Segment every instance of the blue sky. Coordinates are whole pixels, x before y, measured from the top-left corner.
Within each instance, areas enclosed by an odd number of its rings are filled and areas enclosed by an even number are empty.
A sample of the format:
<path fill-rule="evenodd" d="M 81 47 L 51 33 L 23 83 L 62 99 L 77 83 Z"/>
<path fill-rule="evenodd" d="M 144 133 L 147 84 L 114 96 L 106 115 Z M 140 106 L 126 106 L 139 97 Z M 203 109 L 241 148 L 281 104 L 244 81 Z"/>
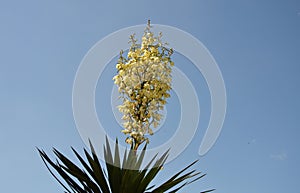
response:
<path fill-rule="evenodd" d="M 227 94 L 227 113 L 222 132 L 214 147 L 205 156 L 200 157 L 197 152 L 209 118 L 209 94 L 201 74 L 194 73 L 191 63 L 178 54 L 174 55 L 179 67 L 186 71 L 191 80 L 203 83 L 197 94 L 202 97 L 200 127 L 189 147 L 176 159 L 167 165 L 158 179 L 159 181 L 196 159 L 201 159 L 195 168 L 208 174 L 204 179 L 185 188 L 181 192 L 197 192 L 209 188 L 216 188 L 217 193 L 229 192 L 238 193 L 262 192 L 266 193 L 283 192 L 295 192 L 300 178 L 299 125 L 300 93 L 299 89 L 300 57 L 300 2 L 295 0 L 279 1 L 212 0 L 186 1 L 119 1 L 103 2 L 99 0 L 87 1 L 39 1 L 30 0 L 26 1 L 1 1 L 0 6 L 0 54 L 1 58 L 0 83 L 0 149 L 1 153 L 0 166 L 1 191 L 6 192 L 48 193 L 63 192 L 61 188 L 50 175 L 42 163 L 35 148 L 40 147 L 50 153 L 53 146 L 74 159 L 70 149 L 71 145 L 80 151 L 84 145 L 77 131 L 72 112 L 72 87 L 77 69 L 83 57 L 94 44 L 107 35 L 121 28 L 145 23 L 149 18 L 154 23 L 173 26 L 188 32 L 201 41 L 211 53 L 217 62 L 224 78 Z M 101 87 L 96 93 L 101 95 Z M 166 140 L 162 136 L 157 140 Z M 117 124 L 112 120 L 112 126 Z"/>

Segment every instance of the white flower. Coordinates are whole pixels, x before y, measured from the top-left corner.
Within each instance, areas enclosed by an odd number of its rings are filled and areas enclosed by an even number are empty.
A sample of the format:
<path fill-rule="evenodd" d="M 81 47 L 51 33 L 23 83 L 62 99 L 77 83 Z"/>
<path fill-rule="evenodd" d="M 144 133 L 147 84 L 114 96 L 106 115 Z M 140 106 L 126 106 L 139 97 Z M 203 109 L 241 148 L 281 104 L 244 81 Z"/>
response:
<path fill-rule="evenodd" d="M 174 64 L 170 59 L 172 51 L 162 46 L 163 45 L 158 37 L 154 37 L 154 35 L 150 30 L 150 25 L 149 23 L 142 38 L 142 42 L 140 48 L 132 35 L 131 40 L 132 44 L 126 58 L 122 56 L 122 51 L 116 67 L 119 73 L 113 78 L 115 84 L 119 86 L 118 90 L 123 100 L 123 105 L 118 106 L 119 111 L 123 113 L 122 119 L 125 121 L 123 125 L 125 129 L 121 131 L 130 137 L 126 138 L 126 143 L 138 145 L 144 141 L 148 142 L 148 139 L 144 136 L 147 132 L 152 136 L 153 130 L 149 127 L 153 126 L 155 129 L 159 124 L 161 117 L 159 113 L 163 108 L 166 103 L 166 99 L 170 97 L 169 91 L 171 90 L 171 68 Z"/>

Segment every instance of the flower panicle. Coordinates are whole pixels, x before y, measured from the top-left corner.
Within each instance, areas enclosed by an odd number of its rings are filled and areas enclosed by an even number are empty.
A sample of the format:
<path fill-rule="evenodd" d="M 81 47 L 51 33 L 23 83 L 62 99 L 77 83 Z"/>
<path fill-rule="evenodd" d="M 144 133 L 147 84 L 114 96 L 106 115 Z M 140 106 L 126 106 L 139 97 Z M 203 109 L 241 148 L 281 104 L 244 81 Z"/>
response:
<path fill-rule="evenodd" d="M 116 67 L 118 73 L 113 79 L 115 84 L 119 87 L 119 92 L 124 103 L 118 107 L 120 112 L 124 114 L 122 118 L 124 120 L 122 132 L 128 136 L 126 140 L 127 143 L 137 147 L 144 142 L 149 142 L 149 139 L 145 135 L 154 133 L 152 128 L 157 128 L 162 117 L 160 113 L 166 103 L 166 99 L 170 97 L 171 83 L 172 79 L 171 74 L 174 63 L 171 59 L 171 55 L 173 54 L 173 49 L 165 47 L 166 44 L 161 42 L 162 36 L 162 32 L 156 37 L 151 30 L 150 21 L 148 24 L 143 34 L 141 44 L 138 44 L 134 34 L 130 36 L 129 41 L 131 45 L 126 58 L 122 55 L 125 53 L 121 51 Z"/>

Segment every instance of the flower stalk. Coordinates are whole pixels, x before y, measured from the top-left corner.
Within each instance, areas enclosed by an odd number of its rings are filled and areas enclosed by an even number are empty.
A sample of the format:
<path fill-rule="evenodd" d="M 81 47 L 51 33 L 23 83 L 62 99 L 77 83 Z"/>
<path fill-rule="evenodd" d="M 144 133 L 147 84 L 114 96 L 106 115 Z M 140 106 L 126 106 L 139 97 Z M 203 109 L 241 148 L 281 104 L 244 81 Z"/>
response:
<path fill-rule="evenodd" d="M 132 149 L 137 150 L 140 145 L 144 142 L 149 143 L 149 139 L 145 135 L 153 135 L 153 129 L 157 128 L 162 117 L 161 111 L 163 110 L 166 103 L 166 99 L 170 97 L 171 83 L 171 74 L 174 63 L 171 59 L 171 55 L 173 54 L 173 50 L 166 47 L 166 43 L 161 43 L 162 33 L 157 36 L 155 36 L 151 30 L 150 20 L 143 34 L 141 44 L 138 44 L 134 34 L 130 36 L 130 41 L 131 45 L 126 58 L 122 55 L 125 53 L 121 50 L 116 68 L 118 73 L 113 79 L 118 88 L 123 104 L 117 107 L 123 115 L 122 119 L 124 120 L 122 133 L 128 136 L 125 141 L 130 144 Z"/>

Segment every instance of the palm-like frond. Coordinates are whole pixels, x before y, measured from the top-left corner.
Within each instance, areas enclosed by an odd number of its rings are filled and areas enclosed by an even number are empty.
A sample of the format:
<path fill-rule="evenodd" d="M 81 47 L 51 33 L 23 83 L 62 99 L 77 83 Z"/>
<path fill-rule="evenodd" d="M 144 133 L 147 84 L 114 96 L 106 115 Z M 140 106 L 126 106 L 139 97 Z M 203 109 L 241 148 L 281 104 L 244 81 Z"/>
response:
<path fill-rule="evenodd" d="M 147 146 L 145 145 L 143 150 L 138 156 L 135 150 L 131 149 L 125 151 L 123 161 L 120 157 L 118 142 L 117 139 L 113 154 L 107 139 L 105 148 L 104 146 L 105 167 L 102 166 L 97 156 L 91 143 L 90 142 L 91 154 L 84 148 L 85 159 L 74 149 L 72 149 L 83 168 L 81 168 L 75 164 L 56 149 L 52 149 L 57 158 L 54 163 L 43 150 L 38 149 L 40 155 L 47 168 L 51 174 L 63 187 L 67 193 L 146 193 L 160 193 L 164 192 L 175 193 L 183 187 L 205 176 L 205 174 L 202 175 L 194 170 L 187 172 L 186 171 L 198 161 L 192 163 L 174 175 L 169 179 L 157 187 L 150 184 L 159 172 L 164 164 L 168 156 L 168 151 L 158 158 L 155 155 L 142 170 L 141 167 Z M 213 190 L 201 192 L 204 193 L 208 192 Z M 56 175 L 53 170 L 53 168 L 56 172 Z"/>

